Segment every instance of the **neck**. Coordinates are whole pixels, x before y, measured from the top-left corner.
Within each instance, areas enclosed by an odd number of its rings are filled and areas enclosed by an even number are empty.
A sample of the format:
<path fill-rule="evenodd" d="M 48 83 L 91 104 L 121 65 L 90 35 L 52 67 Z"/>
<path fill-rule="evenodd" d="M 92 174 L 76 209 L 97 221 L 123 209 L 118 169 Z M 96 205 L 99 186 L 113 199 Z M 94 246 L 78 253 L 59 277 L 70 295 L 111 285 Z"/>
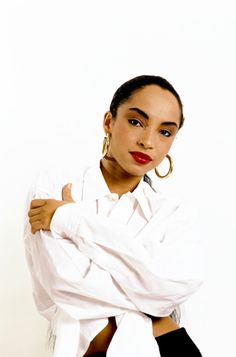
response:
<path fill-rule="evenodd" d="M 142 176 L 133 176 L 128 173 L 121 168 L 117 162 L 117 161 L 112 158 L 106 157 L 105 157 L 101 160 L 100 164 L 101 170 L 104 178 L 109 188 L 112 193 L 116 193 L 120 196 L 125 193 L 130 192 L 132 192 L 136 187 L 142 178 Z"/>

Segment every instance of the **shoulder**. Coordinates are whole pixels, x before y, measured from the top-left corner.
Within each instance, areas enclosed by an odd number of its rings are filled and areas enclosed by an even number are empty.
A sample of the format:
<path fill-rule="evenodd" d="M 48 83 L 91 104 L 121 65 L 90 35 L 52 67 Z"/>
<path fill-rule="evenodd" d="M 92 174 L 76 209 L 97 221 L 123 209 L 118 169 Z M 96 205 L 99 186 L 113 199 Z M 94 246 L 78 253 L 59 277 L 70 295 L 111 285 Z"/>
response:
<path fill-rule="evenodd" d="M 184 222 L 196 220 L 199 214 L 196 203 L 193 198 L 187 196 L 182 192 L 178 191 L 178 192 L 169 191 L 161 189 L 155 182 L 151 182 L 151 186 L 146 180 L 145 185 L 145 193 L 150 206 L 152 210 L 154 216 L 158 217 L 159 216 L 165 217 L 169 221 Z"/>
<path fill-rule="evenodd" d="M 69 183 L 75 184 L 77 185 L 82 184 L 84 172 L 86 171 L 87 167 L 85 166 L 69 167 L 65 166 L 61 167 L 55 167 L 47 168 L 38 173 L 34 182 L 31 187 L 31 196 L 34 198 L 50 198 L 61 199 L 61 195 L 62 187 Z"/>

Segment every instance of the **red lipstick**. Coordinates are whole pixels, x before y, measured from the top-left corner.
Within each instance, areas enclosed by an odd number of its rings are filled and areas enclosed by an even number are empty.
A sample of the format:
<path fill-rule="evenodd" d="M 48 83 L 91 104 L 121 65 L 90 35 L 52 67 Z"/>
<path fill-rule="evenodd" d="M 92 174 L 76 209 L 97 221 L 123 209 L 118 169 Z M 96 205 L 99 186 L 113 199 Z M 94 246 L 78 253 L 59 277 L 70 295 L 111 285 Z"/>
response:
<path fill-rule="evenodd" d="M 134 159 L 134 160 L 140 164 L 144 164 L 143 165 L 148 163 L 153 160 L 152 159 L 150 156 L 145 154 L 141 152 L 136 152 L 137 151 L 133 152 L 130 152 L 130 153 Z"/>

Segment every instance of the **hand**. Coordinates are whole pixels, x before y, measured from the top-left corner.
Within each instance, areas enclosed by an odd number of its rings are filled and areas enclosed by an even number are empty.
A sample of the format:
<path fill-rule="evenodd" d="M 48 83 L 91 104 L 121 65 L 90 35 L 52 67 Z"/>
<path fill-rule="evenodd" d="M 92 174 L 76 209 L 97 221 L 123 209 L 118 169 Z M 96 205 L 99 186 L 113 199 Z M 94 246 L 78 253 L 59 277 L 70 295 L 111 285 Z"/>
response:
<path fill-rule="evenodd" d="M 52 218 L 57 208 L 65 204 L 75 202 L 72 197 L 71 192 L 71 184 L 66 184 L 62 189 L 62 200 L 48 199 L 35 199 L 31 201 L 30 209 L 28 213 L 32 233 L 35 234 L 38 230 L 42 229 L 46 230 L 50 230 L 50 226 Z"/>

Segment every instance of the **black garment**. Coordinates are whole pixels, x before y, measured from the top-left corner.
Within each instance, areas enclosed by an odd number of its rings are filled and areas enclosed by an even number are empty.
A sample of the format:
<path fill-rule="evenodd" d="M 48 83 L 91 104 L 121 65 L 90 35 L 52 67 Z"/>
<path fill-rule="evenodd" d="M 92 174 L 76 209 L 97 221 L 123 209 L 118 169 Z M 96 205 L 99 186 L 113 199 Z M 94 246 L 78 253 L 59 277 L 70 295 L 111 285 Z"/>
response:
<path fill-rule="evenodd" d="M 188 334 L 184 327 L 179 329 L 169 332 L 160 336 L 156 338 L 159 348 L 161 357 L 202 357 L 202 356 L 199 350 Z M 99 353 L 89 356 L 92 357 L 106 357 L 106 353 Z M 123 357 L 129 357 L 127 356 L 120 356 Z M 143 357 L 148 357 L 147 355 Z"/>
<path fill-rule="evenodd" d="M 200 357 L 202 356 L 199 350 L 188 334 L 185 328 L 179 328 L 179 329 L 169 332 L 158 337 L 156 337 L 156 340 L 158 344 L 160 352 L 161 357 Z"/>

